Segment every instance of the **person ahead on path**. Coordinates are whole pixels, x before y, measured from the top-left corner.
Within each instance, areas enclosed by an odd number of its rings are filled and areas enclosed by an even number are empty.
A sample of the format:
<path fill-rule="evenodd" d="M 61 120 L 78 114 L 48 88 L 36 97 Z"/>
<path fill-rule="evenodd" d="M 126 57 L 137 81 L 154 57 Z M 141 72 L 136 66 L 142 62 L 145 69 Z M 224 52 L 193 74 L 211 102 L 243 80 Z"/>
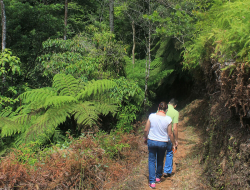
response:
<path fill-rule="evenodd" d="M 165 152 L 167 148 L 169 139 L 174 140 L 172 131 L 171 126 L 172 119 L 168 116 L 166 116 L 167 106 L 168 105 L 164 102 L 160 102 L 157 113 L 152 113 L 150 114 L 145 127 L 144 134 L 144 143 L 148 145 L 148 151 L 149 153 L 148 158 L 149 180 L 149 185 L 151 188 L 155 188 L 155 183 L 159 183 L 161 182 L 160 178 L 162 176 Z"/>
<path fill-rule="evenodd" d="M 163 175 L 166 177 L 171 176 L 173 167 L 173 145 L 171 144 L 175 144 L 174 147 L 174 149 L 176 149 L 178 145 L 178 128 L 179 112 L 176 110 L 175 109 L 177 105 L 178 101 L 173 98 L 174 99 L 171 99 L 168 105 L 168 110 L 166 114 L 166 115 L 171 117 L 172 121 L 172 126 L 171 128 L 173 132 L 174 138 L 174 142 L 172 139 L 168 144 L 168 145 L 166 153 L 166 158 Z"/>

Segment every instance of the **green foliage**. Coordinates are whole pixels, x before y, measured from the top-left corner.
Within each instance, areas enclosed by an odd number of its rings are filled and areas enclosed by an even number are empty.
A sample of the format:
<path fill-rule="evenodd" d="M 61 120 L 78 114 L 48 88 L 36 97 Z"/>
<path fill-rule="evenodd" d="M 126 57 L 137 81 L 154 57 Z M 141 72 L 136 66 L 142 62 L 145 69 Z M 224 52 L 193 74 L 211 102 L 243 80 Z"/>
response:
<path fill-rule="evenodd" d="M 15 82 L 16 83 L 18 79 L 17 79 L 21 74 L 20 64 L 20 59 L 12 54 L 12 53 L 9 49 L 5 49 L 0 55 L 0 79 L 1 77 L 0 84 L 1 88 L 0 93 L 1 93 L 0 98 L 0 116 L 4 116 L 2 117 L 8 116 L 12 114 L 12 110 L 20 100 L 17 97 L 20 92 L 22 92 L 25 87 L 25 85 L 23 85 L 15 86 Z"/>
<path fill-rule="evenodd" d="M 138 107 L 138 106 L 133 104 L 129 104 L 124 106 L 123 105 L 120 109 L 120 112 L 118 112 L 117 117 L 118 121 L 117 125 L 117 129 L 119 129 L 125 132 L 129 132 L 133 130 L 133 128 L 132 124 L 137 118 L 138 112 L 139 114 L 142 110 L 142 106 Z"/>
<path fill-rule="evenodd" d="M 85 99 L 86 97 L 95 96 L 98 94 L 104 94 L 107 88 L 108 89 L 112 89 L 116 84 L 115 82 L 110 80 L 104 79 L 103 80 L 93 81 L 95 80 L 90 81 L 86 84 L 85 85 L 83 89 L 81 90 L 77 96 L 77 99 Z"/>
<path fill-rule="evenodd" d="M 123 130 L 127 132 L 131 131 L 133 128 L 131 124 L 136 119 L 138 114 L 142 111 L 142 105 L 144 97 L 144 93 L 137 83 L 132 80 L 128 80 L 123 77 L 122 77 L 114 81 L 118 84 L 112 89 L 111 98 L 115 99 L 118 103 L 119 109 L 117 115 L 118 122 L 117 124 L 117 128 L 121 130 Z"/>
<path fill-rule="evenodd" d="M 55 40 L 50 39 L 44 42 L 43 45 L 45 55 L 40 56 L 38 60 L 40 61 L 44 69 L 44 74 L 47 76 L 54 75 L 58 73 L 71 74 L 75 77 L 86 81 L 97 77 L 99 72 L 101 72 L 98 66 L 98 60 L 92 57 L 88 56 L 87 57 L 88 53 L 94 46 L 88 42 L 87 38 L 81 35 L 77 35 L 72 39 L 65 40 L 59 39 L 53 39 Z"/>
<path fill-rule="evenodd" d="M 109 155 L 110 158 L 119 158 L 121 150 L 125 148 L 129 148 L 130 147 L 128 143 L 122 143 L 122 138 L 123 132 L 122 132 L 118 130 L 116 131 L 111 131 L 110 134 L 104 133 L 106 132 L 101 131 L 96 135 L 96 139 L 100 145 L 105 151 L 105 154 Z"/>
<path fill-rule="evenodd" d="M 94 79 L 99 79 L 117 77 L 123 70 L 123 66 L 124 58 L 126 51 L 125 47 L 122 43 L 115 40 L 114 35 L 109 32 L 107 27 L 103 24 L 99 25 L 89 25 L 86 27 L 86 31 L 81 34 L 75 36 L 74 38 L 66 40 L 58 39 L 49 39 L 43 43 L 44 55 L 40 56 L 38 60 L 40 61 L 43 67 L 45 75 L 54 75 L 58 73 L 71 74 L 75 77 L 87 81 Z"/>
<path fill-rule="evenodd" d="M 40 62 L 37 61 L 37 57 L 41 55 L 43 48 L 42 43 L 49 39 L 53 40 L 64 37 L 64 5 L 65 1 L 35 1 L 31 0 L 27 1 L 21 0 L 4 0 L 5 5 L 7 22 L 7 34 L 6 38 L 8 47 L 12 49 L 13 53 L 21 59 L 21 69 L 23 74 L 20 81 L 29 81 L 29 84 L 34 88 L 49 85 L 47 79 L 41 73 L 42 68 Z M 91 11 L 96 11 L 98 3 L 95 3 L 87 1 L 81 2 L 83 1 L 76 0 L 76 1 L 68 3 L 67 32 L 67 39 L 71 38 L 80 32 L 84 30 L 86 23 L 91 22 L 92 15 Z M 52 80 L 55 73 L 50 79 Z"/>
<path fill-rule="evenodd" d="M 250 4 L 248 0 L 238 0 L 238 1 L 222 3 L 215 3 L 210 10 L 206 13 L 200 14 L 200 21 L 196 25 L 197 34 L 193 40 L 193 42 L 187 45 L 186 51 L 184 51 L 184 66 L 189 69 L 197 66 L 205 60 L 210 59 L 215 59 L 222 63 L 230 59 L 234 59 L 238 62 L 247 62 L 250 60 L 249 53 L 249 44 L 250 40 L 249 35 L 249 30 L 250 25 L 248 21 L 250 18 L 248 12 L 249 12 L 248 8 Z"/>
<path fill-rule="evenodd" d="M 0 72 L 0 76 L 4 75 L 17 74 L 15 73 L 20 74 L 20 59 L 17 57 L 12 55 L 12 53 L 9 49 L 5 49 L 2 53 L 1 51 L 0 57 L 1 67 Z"/>
<path fill-rule="evenodd" d="M 27 144 L 29 145 L 23 145 L 19 147 L 18 148 L 17 150 L 16 148 L 14 152 L 16 157 L 19 162 L 24 163 L 28 163 L 29 165 L 33 165 L 39 160 L 35 157 L 36 153 L 33 148 L 32 144 Z"/>
<path fill-rule="evenodd" d="M 197 20 L 197 16 L 198 15 L 194 14 L 194 10 L 198 9 L 202 9 L 208 6 L 208 2 L 205 0 L 206 1 L 194 0 L 187 0 L 183 1 L 171 1 L 171 3 L 160 3 L 160 5 L 154 11 L 151 15 L 144 15 L 144 17 L 154 22 L 159 23 L 157 26 L 156 31 L 157 35 L 163 36 L 166 39 L 170 37 L 176 39 L 175 46 L 175 48 L 181 49 L 186 46 L 184 45 L 193 35 L 193 33 L 195 29 L 195 25 L 194 25 Z"/>
<path fill-rule="evenodd" d="M 107 25 L 101 24 L 96 23 L 96 25 L 89 25 L 86 29 L 89 34 L 93 33 L 93 35 L 91 38 L 93 43 L 95 44 L 96 48 L 91 51 L 90 55 L 93 57 L 97 57 L 99 61 L 99 62 L 104 69 L 110 71 L 113 76 L 115 76 L 123 74 L 123 68 L 124 62 L 125 64 L 124 58 L 126 54 L 126 45 L 123 44 L 123 42 L 116 40 L 114 34 L 110 33 L 109 28 Z"/>
<path fill-rule="evenodd" d="M 170 38 L 186 39 L 193 31 L 194 26 L 192 24 L 198 16 L 191 11 L 195 5 L 200 5 L 201 9 L 208 6 L 204 1 L 171 1 L 171 7 L 165 8 L 163 2 L 155 1 L 150 3 L 151 10 L 157 11 L 149 14 L 148 6 L 148 2 L 144 1 L 117 2 L 115 6 L 115 33 L 111 33 L 108 26 L 108 1 L 84 1 L 76 0 L 69 3 L 67 34 L 67 40 L 62 40 L 64 29 L 64 1 L 6 0 L 7 28 L 7 45 L 12 49 L 14 54 L 20 57 L 21 62 L 7 50 L 2 58 L 0 76 L 4 73 L 6 79 L 4 92 L 0 97 L 0 128 L 2 138 L 11 139 L 21 145 L 25 140 L 39 145 L 62 138 L 62 133 L 59 129 L 66 131 L 71 130 L 73 134 L 78 129 L 85 129 L 96 124 L 100 115 L 104 116 L 112 113 L 118 121 L 116 127 L 124 131 L 129 131 L 133 129 L 131 123 L 136 120 L 142 109 L 145 85 L 145 70 L 146 54 L 144 50 L 148 44 L 148 23 L 152 20 L 152 36 L 151 53 L 152 59 L 148 84 L 149 93 L 152 98 L 160 86 L 166 82 L 170 84 L 175 80 L 173 73 L 177 70 L 176 63 L 181 62 L 180 53 L 172 50 L 184 47 L 177 43 L 172 44 Z M 136 62 L 134 66 L 126 55 L 132 47 L 132 35 L 131 24 L 135 20 L 136 50 Z M 158 34 L 169 37 L 156 39 L 153 31 L 158 24 Z"/>
<path fill-rule="evenodd" d="M 158 57 L 151 62 L 150 67 L 150 72 L 148 82 L 148 88 L 153 91 L 157 89 L 157 88 L 161 83 L 162 80 L 174 71 L 172 68 L 164 68 L 164 63 L 162 58 L 160 57 Z M 145 87 L 145 67 L 146 61 L 148 62 L 148 60 L 141 60 L 136 60 L 135 65 L 133 65 L 130 59 L 127 59 L 126 73 L 128 79 L 135 80 L 141 88 L 142 89 L 146 88 Z"/>
<path fill-rule="evenodd" d="M 0 118 L 1 122 L 1 135 L 2 137 L 14 135 L 16 133 L 21 133 L 18 140 L 18 144 L 32 141 L 39 145 L 49 141 L 51 137 L 55 134 L 57 127 L 68 119 L 73 117 L 80 128 L 87 126 L 92 126 L 98 119 L 98 115 L 102 114 L 115 113 L 116 111 L 116 107 L 112 101 L 106 101 L 100 95 L 114 87 L 116 83 L 107 80 L 97 81 L 91 81 L 91 88 L 88 89 L 89 85 L 88 83 L 82 83 L 77 79 L 73 78 L 71 75 L 59 74 L 54 77 L 52 88 L 44 88 L 31 90 L 24 93 L 19 96 L 22 103 L 22 106 L 16 111 L 16 115 L 9 115 L 3 114 L 3 117 Z"/>
<path fill-rule="evenodd" d="M 46 4 L 37 2 L 39 1 L 33 3 L 28 1 L 23 2 L 19 0 L 5 0 L 5 4 L 7 23 L 7 44 L 13 51 L 21 60 L 22 64 L 22 72 L 29 76 L 32 76 L 35 66 L 35 60 L 41 49 L 41 43 L 45 40 L 49 38 L 54 38 L 58 37 L 62 34 L 63 30 L 63 19 L 61 19 L 59 15 L 63 16 L 64 5 L 58 3 Z M 33 78 L 36 80 L 36 77 Z"/>
<path fill-rule="evenodd" d="M 0 86 L 2 86 L 0 100 L 0 105 L 4 105 L 6 103 L 13 103 L 17 101 L 15 100 L 14 99 L 9 97 L 16 97 L 18 92 L 18 90 L 20 89 L 13 85 L 15 78 L 21 74 L 20 64 L 20 59 L 12 54 L 12 53 L 9 49 L 5 49 L 4 51 L 0 53 L 0 78 L 1 78 L 0 82 Z"/>

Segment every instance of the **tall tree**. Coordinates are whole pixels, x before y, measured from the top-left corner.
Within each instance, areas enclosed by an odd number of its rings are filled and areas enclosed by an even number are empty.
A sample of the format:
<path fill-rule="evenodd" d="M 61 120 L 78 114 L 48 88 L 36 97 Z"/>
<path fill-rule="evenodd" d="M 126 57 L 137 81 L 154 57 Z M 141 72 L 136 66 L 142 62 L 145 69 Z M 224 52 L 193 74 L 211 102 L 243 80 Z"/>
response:
<path fill-rule="evenodd" d="M 1 13 L 2 21 L 1 19 L 2 31 L 2 52 L 3 52 L 6 46 L 6 21 L 5 8 L 3 0 L 0 0 L 1 8 Z M 2 83 L 3 85 L 1 94 L 3 95 L 4 91 L 5 75 L 3 72 L 2 79 Z"/>
<path fill-rule="evenodd" d="M 135 58 L 135 39 L 139 42 L 137 50 L 138 49 L 144 50 L 143 58 L 145 58 L 145 75 L 144 79 L 145 79 L 144 83 L 145 95 L 144 100 L 145 106 L 148 96 L 148 82 L 150 75 L 150 67 L 152 56 L 152 48 L 155 44 L 154 45 L 155 35 L 154 35 L 156 28 L 157 24 L 149 18 L 153 15 L 154 11 L 158 6 L 158 4 L 150 0 L 136 0 L 130 1 L 124 0 L 120 0 L 119 2 L 120 6 L 124 12 L 124 16 L 128 19 L 132 26 L 133 43 L 132 50 L 132 62 L 134 66 Z M 149 15 L 147 16 L 144 15 Z"/>
<path fill-rule="evenodd" d="M 3 0 L 0 0 L 1 8 L 1 13 L 2 21 L 1 19 L 2 29 L 2 51 L 5 49 L 6 45 L 6 21 L 5 8 Z"/>
<path fill-rule="evenodd" d="M 152 25 L 150 20 L 148 20 L 148 47 L 146 44 L 147 50 L 148 61 L 147 63 L 147 59 L 145 64 L 146 64 L 145 81 L 145 89 L 144 106 L 144 110 L 146 107 L 145 108 L 146 103 L 148 94 L 148 80 L 150 75 L 150 71 L 151 57 L 151 39 Z M 151 15 L 151 2 L 152 1 L 148 0 L 148 15 Z"/>
<path fill-rule="evenodd" d="M 133 66 L 134 68 L 135 60 L 135 44 L 136 46 L 135 41 L 135 26 L 134 21 L 132 21 L 132 25 L 133 35 L 133 43 L 132 56 L 132 60 Z"/>
<path fill-rule="evenodd" d="M 64 40 L 68 39 L 67 38 L 67 23 L 68 9 L 68 0 L 65 0 L 65 11 L 64 26 Z"/>
<path fill-rule="evenodd" d="M 110 30 L 113 34 L 114 32 L 114 0 L 109 0 L 109 16 Z"/>

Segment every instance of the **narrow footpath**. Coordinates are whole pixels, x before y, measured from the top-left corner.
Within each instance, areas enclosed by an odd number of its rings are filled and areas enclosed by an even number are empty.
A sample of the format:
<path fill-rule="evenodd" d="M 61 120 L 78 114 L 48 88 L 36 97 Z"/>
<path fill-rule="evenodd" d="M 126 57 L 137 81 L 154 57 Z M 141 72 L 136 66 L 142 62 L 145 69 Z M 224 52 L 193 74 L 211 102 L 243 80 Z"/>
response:
<path fill-rule="evenodd" d="M 205 189 L 208 190 L 212 189 L 209 184 L 204 173 L 204 165 L 200 164 L 201 156 L 201 152 L 203 144 L 201 140 L 202 137 L 201 130 L 199 130 L 199 126 L 189 126 L 188 123 L 189 119 L 191 119 L 190 115 L 186 118 L 182 111 L 180 113 L 180 119 L 178 128 L 179 132 L 179 144 L 177 152 L 174 154 L 173 165 L 173 173 L 174 173 L 171 177 L 165 178 L 163 177 L 161 178 L 162 182 L 156 185 L 156 189 L 160 190 L 164 190 L 168 189 L 173 190 L 185 190 L 194 189 L 201 190 Z M 135 168 L 131 175 L 120 185 L 118 189 L 122 190 L 127 189 L 141 189 L 148 190 L 152 189 L 148 186 L 148 154 L 141 162 L 139 166 Z M 145 145 L 144 150 L 147 151 L 147 146 Z"/>

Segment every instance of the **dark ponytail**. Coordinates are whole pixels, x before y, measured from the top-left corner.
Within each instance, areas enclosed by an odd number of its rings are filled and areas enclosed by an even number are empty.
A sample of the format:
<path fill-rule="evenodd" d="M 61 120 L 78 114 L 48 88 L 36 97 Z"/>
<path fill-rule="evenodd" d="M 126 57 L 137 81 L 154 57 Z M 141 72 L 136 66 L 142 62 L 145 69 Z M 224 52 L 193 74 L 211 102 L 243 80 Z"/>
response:
<path fill-rule="evenodd" d="M 160 109 L 158 110 L 161 110 L 165 112 L 167 110 L 168 106 L 166 103 L 167 102 L 162 102 L 160 103 L 158 108 Z"/>

